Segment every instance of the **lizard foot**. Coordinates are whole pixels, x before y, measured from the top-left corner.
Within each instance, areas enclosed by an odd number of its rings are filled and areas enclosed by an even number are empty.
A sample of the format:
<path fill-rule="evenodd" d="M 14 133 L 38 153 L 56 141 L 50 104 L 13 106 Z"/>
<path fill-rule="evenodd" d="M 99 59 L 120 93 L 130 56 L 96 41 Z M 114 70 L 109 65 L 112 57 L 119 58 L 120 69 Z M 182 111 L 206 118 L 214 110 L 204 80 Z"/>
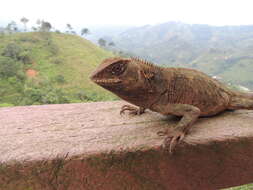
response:
<path fill-rule="evenodd" d="M 145 109 L 143 108 L 137 108 L 133 106 L 127 105 L 125 105 L 121 107 L 120 115 L 125 113 L 125 111 L 129 111 L 129 114 L 134 115 L 139 115 L 143 114 Z"/>
<path fill-rule="evenodd" d="M 184 139 L 185 135 L 186 134 L 182 131 L 176 130 L 166 135 L 167 136 L 164 140 L 163 145 L 162 143 L 162 148 L 167 149 L 165 150 L 169 150 L 169 153 L 172 154 L 177 144 L 178 144 Z M 165 133 L 159 136 L 165 135 Z"/>

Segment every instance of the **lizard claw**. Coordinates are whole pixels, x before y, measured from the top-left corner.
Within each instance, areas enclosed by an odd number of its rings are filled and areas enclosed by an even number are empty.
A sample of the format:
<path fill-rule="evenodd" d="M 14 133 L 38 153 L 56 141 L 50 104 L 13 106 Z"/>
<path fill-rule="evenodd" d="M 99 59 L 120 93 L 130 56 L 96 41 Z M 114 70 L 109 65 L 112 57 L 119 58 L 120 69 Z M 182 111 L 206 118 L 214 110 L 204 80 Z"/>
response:
<path fill-rule="evenodd" d="M 168 133 L 167 129 L 166 131 L 158 131 L 157 134 L 159 136 L 164 136 L 168 134 Z"/>
<path fill-rule="evenodd" d="M 170 134 L 168 134 L 163 143 L 162 147 L 166 149 L 166 150 L 169 149 L 169 153 L 172 154 L 177 144 L 178 144 L 184 139 L 185 135 L 185 133 L 181 131 L 174 131 Z"/>
<path fill-rule="evenodd" d="M 140 115 L 145 112 L 144 111 L 142 108 L 137 108 L 133 106 L 129 105 L 125 105 L 121 107 L 120 115 L 124 114 L 126 112 L 124 111 L 129 111 L 129 114 L 134 115 Z"/>

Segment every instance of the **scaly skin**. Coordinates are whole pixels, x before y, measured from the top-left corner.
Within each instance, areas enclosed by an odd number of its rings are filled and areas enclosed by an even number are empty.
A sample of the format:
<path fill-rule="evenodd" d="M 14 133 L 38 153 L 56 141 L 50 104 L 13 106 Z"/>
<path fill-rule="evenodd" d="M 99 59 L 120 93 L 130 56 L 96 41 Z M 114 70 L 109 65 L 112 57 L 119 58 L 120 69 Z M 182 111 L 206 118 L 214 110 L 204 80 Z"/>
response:
<path fill-rule="evenodd" d="M 189 131 L 189 130 L 197 119 L 202 116 L 212 116 L 228 109 L 232 110 L 241 109 L 253 109 L 253 94 L 249 94 L 233 91 L 220 82 L 197 70 L 182 68 L 164 68 L 156 66 L 148 62 L 135 58 L 128 59 L 124 58 L 110 58 L 104 60 L 102 63 L 90 77 L 92 81 L 117 95 L 121 98 L 139 107 L 138 108 L 128 105 L 123 106 L 120 112 L 121 114 L 128 110 L 132 114 L 140 115 L 147 109 L 166 115 L 170 114 L 182 117 L 172 133 L 168 134 L 165 132 L 158 132 L 161 134 L 166 134 L 163 146 L 172 153 L 177 143 L 181 141 Z"/>

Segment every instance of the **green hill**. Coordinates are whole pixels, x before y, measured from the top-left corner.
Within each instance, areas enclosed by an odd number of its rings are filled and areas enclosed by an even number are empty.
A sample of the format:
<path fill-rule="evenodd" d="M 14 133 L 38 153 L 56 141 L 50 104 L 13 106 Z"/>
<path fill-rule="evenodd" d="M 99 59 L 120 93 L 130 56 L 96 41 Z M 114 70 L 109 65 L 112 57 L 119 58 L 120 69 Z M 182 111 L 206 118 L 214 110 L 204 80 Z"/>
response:
<path fill-rule="evenodd" d="M 75 35 L 64 34 L 49 32 L 32 32 L 28 33 L 18 33 L 0 36 L 0 105 L 4 106 L 9 105 L 23 105 L 40 104 L 61 103 L 104 100 L 110 100 L 115 98 L 113 95 L 97 86 L 90 81 L 88 76 L 103 59 L 113 56 L 113 54 L 98 47 L 87 40 Z"/>

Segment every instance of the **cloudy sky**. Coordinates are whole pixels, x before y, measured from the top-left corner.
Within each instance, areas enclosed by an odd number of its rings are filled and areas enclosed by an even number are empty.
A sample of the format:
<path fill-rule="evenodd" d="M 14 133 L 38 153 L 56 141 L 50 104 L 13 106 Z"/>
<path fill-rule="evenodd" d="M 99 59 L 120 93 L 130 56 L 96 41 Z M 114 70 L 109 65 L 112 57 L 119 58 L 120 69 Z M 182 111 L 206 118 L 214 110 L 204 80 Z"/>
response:
<path fill-rule="evenodd" d="M 170 21 L 179 21 L 192 24 L 228 25 L 236 25 L 253 24 L 253 0 L 1 0 L 0 15 L 0 20 L 1 22 L 10 20 L 19 21 L 21 17 L 26 16 L 32 24 L 38 19 L 43 19 L 50 22 L 57 27 L 62 27 L 66 25 L 66 23 L 70 23 L 74 26 L 104 25 L 108 24 L 115 25 L 136 25 L 155 24 Z"/>

